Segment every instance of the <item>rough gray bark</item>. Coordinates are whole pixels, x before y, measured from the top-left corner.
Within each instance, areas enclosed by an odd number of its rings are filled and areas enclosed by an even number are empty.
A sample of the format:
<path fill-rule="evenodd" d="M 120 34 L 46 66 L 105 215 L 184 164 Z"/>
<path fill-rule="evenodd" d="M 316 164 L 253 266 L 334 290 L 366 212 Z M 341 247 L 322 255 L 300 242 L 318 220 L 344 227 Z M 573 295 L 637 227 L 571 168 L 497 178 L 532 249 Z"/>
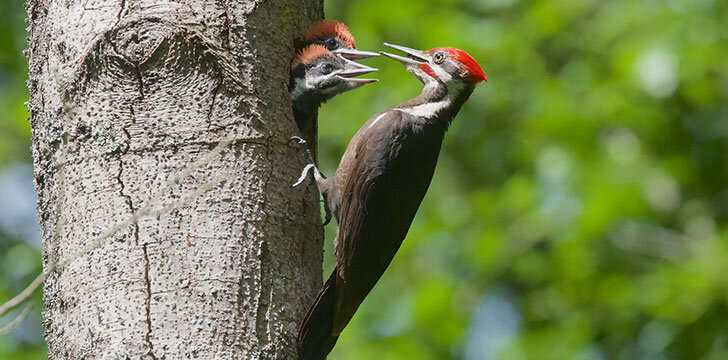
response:
<path fill-rule="evenodd" d="M 44 324 L 50 359 L 293 359 L 296 328 L 321 283 L 322 233 L 316 189 L 291 189 L 305 161 L 303 152 L 286 145 L 295 131 L 286 89 L 293 39 L 322 14 L 322 0 L 27 0 L 30 74 L 29 89 L 35 175 L 44 245 L 44 268 L 49 271 L 44 285 Z M 224 140 L 233 140 L 229 146 L 217 146 Z"/>

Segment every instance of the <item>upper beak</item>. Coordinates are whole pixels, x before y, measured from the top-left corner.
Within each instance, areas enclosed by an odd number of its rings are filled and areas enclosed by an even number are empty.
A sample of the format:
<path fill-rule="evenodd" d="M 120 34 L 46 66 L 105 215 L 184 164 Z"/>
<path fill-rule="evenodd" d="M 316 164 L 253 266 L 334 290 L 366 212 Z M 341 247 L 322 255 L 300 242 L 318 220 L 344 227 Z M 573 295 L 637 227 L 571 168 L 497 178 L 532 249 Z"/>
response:
<path fill-rule="evenodd" d="M 378 71 L 378 69 L 376 68 L 366 66 L 354 61 L 343 58 L 347 65 L 345 70 L 336 73 L 336 76 L 345 80 L 350 83 L 359 83 L 364 84 L 379 81 L 376 79 L 355 78 L 357 76 L 362 75 Z"/>
<path fill-rule="evenodd" d="M 379 54 L 375 52 L 364 51 L 355 49 L 342 48 L 335 50 L 334 49 L 333 53 L 337 54 L 344 58 L 352 60 L 356 60 L 379 56 Z"/>
<path fill-rule="evenodd" d="M 406 53 L 410 57 L 406 57 L 384 52 L 379 52 L 385 56 L 401 62 L 404 64 L 419 65 L 427 63 L 430 59 L 430 56 L 426 53 L 422 51 L 394 44 L 384 43 L 384 45 Z"/>

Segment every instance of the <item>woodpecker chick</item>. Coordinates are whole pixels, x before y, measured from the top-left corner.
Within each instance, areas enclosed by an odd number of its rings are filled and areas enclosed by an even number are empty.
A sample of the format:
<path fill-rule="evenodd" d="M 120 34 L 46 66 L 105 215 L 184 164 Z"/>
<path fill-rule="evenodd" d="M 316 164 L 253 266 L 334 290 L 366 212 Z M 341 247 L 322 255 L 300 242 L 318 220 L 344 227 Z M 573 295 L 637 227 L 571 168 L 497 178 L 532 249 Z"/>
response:
<path fill-rule="evenodd" d="M 289 94 L 294 102 L 294 106 L 316 108 L 322 103 L 341 93 L 357 88 L 363 85 L 378 81 L 374 79 L 355 78 L 357 76 L 367 74 L 378 70 L 338 56 L 321 45 L 314 44 L 308 46 L 298 53 L 291 63 L 291 75 L 289 85 Z"/>
<path fill-rule="evenodd" d="M 422 51 L 395 45 L 384 44 L 407 53 L 407 57 L 386 53 L 381 54 L 402 62 L 424 85 L 421 95 L 370 118 L 358 131 L 349 144 L 334 177 L 327 180 L 329 197 L 332 201 L 339 224 L 335 248 L 336 264 L 334 270 L 320 291 L 299 330 L 298 342 L 299 360 L 324 360 L 335 344 L 341 332 L 349 322 L 357 309 L 387 268 L 403 241 L 432 179 L 445 133 L 453 119 L 479 82 L 487 80 L 485 73 L 473 58 L 463 50 L 451 48 L 438 48 Z"/>
<path fill-rule="evenodd" d="M 375 52 L 357 50 L 356 47 L 355 39 L 348 27 L 342 22 L 327 20 L 323 20 L 312 25 L 308 30 L 304 38 L 304 46 L 312 44 L 317 44 L 325 47 L 329 50 L 336 54 L 351 60 L 356 60 L 370 57 L 379 56 L 379 54 Z"/>
<path fill-rule="evenodd" d="M 308 145 L 314 162 L 317 162 L 317 122 L 318 110 L 321 104 L 337 95 L 377 81 L 376 79 L 357 78 L 357 76 L 377 71 L 377 69 L 365 66 L 337 55 L 320 45 L 314 44 L 308 46 L 298 53 L 292 63 L 288 90 L 293 104 L 294 117 L 298 127 L 305 141 Z"/>

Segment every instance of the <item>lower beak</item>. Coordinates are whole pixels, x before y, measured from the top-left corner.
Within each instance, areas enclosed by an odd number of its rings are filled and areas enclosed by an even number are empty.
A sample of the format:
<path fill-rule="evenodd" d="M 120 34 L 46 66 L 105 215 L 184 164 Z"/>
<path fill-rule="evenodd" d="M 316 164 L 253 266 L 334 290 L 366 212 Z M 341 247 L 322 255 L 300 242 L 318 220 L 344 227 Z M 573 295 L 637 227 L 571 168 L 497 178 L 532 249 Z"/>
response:
<path fill-rule="evenodd" d="M 410 56 L 406 57 L 385 52 L 379 52 L 385 56 L 401 62 L 406 65 L 417 65 L 426 64 L 429 60 L 429 55 L 422 51 L 394 44 L 384 43 L 385 46 L 390 47 L 403 52 Z"/>
<path fill-rule="evenodd" d="M 341 56 L 347 59 L 354 60 L 364 59 L 367 58 L 379 56 L 379 54 L 375 52 L 364 51 L 355 49 L 342 48 L 332 51 L 332 52 Z"/>
<path fill-rule="evenodd" d="M 357 86 L 380 81 L 378 79 L 358 78 L 352 78 L 340 77 L 342 78 L 350 84 Z"/>
<path fill-rule="evenodd" d="M 378 71 L 378 69 L 366 66 L 354 61 L 343 58 L 347 65 L 346 69 L 336 74 L 336 76 L 347 81 L 348 82 L 354 84 L 364 84 L 368 83 L 377 82 L 377 79 L 371 79 L 355 78 L 358 76 Z"/>
<path fill-rule="evenodd" d="M 354 61 L 343 58 L 343 61 L 347 64 L 344 70 L 337 73 L 338 76 L 346 78 L 349 78 L 374 72 L 379 70 L 377 68 L 369 67 Z"/>

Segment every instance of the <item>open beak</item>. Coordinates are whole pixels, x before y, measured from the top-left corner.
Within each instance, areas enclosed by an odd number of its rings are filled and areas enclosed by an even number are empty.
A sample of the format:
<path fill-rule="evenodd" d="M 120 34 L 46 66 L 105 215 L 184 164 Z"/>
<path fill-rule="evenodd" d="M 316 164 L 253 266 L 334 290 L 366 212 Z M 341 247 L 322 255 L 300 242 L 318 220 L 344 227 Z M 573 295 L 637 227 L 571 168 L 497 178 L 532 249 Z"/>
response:
<path fill-rule="evenodd" d="M 346 64 L 346 68 L 342 71 L 335 73 L 337 77 L 344 80 L 353 85 L 361 85 L 379 81 L 376 79 L 356 78 L 358 76 L 374 72 L 379 70 L 378 69 L 366 66 L 346 58 L 343 58 Z"/>
<path fill-rule="evenodd" d="M 351 60 L 356 60 L 379 56 L 379 53 L 359 50 L 355 49 L 342 48 L 332 51 L 332 52 L 339 55 L 344 58 Z"/>
<path fill-rule="evenodd" d="M 430 56 L 426 53 L 422 51 L 394 44 L 384 43 L 385 46 L 390 47 L 403 52 L 409 55 L 406 57 L 385 52 L 379 52 L 385 56 L 401 62 L 406 65 L 417 65 L 426 64 L 430 60 Z"/>

